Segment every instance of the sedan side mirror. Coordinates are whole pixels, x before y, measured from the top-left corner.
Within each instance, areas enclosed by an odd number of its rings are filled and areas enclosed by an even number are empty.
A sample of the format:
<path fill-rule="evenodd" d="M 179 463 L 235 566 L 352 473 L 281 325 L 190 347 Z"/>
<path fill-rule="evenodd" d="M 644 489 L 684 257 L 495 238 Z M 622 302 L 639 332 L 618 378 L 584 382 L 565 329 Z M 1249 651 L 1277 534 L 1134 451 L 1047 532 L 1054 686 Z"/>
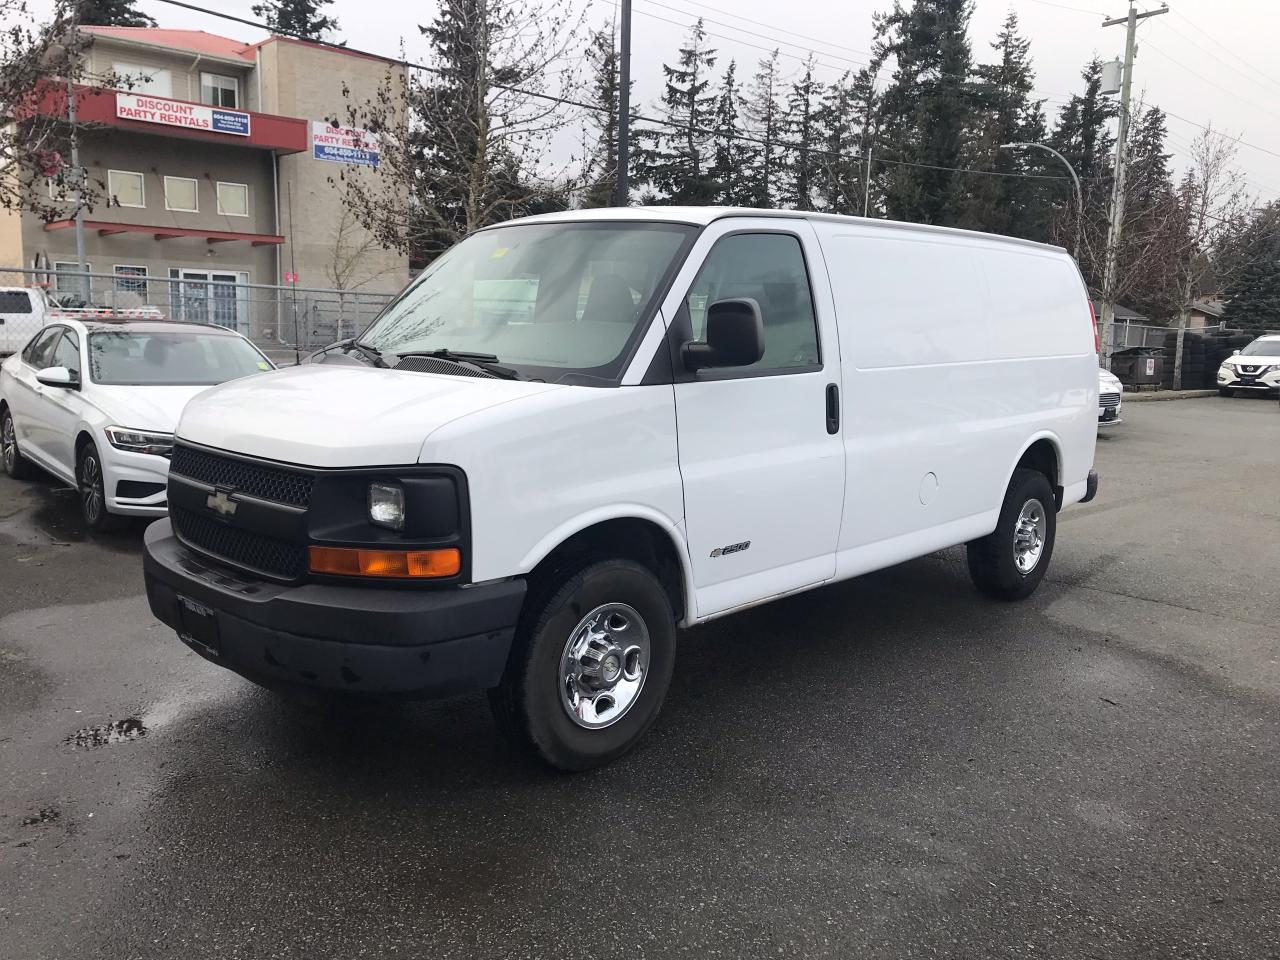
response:
<path fill-rule="evenodd" d="M 37 372 L 36 378 L 39 383 L 47 386 L 65 389 L 79 389 L 79 379 L 77 374 L 65 367 L 55 366 L 43 369 Z"/>
<path fill-rule="evenodd" d="M 1233 349 L 1232 354 L 1232 356 L 1236 356 L 1240 354 L 1240 349 Z"/>
<path fill-rule="evenodd" d="M 762 358 L 765 349 L 763 323 L 758 303 L 752 298 L 737 298 L 717 301 L 708 307 L 706 317 L 706 341 L 684 344 L 682 355 L 685 366 L 692 371 L 707 367 L 739 367 L 754 364 Z"/>

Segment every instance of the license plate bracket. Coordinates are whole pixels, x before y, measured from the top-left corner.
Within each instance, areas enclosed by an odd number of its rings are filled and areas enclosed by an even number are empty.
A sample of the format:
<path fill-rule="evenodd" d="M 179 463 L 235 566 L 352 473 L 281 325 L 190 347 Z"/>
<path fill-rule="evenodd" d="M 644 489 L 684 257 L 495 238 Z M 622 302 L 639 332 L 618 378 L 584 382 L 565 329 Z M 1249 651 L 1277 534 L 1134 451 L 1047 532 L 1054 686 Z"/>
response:
<path fill-rule="evenodd" d="M 217 617 L 214 611 L 204 605 L 183 596 L 178 596 L 178 605 L 181 623 L 180 638 L 189 645 L 195 647 L 211 656 L 218 657 L 221 653 L 219 630 Z"/>

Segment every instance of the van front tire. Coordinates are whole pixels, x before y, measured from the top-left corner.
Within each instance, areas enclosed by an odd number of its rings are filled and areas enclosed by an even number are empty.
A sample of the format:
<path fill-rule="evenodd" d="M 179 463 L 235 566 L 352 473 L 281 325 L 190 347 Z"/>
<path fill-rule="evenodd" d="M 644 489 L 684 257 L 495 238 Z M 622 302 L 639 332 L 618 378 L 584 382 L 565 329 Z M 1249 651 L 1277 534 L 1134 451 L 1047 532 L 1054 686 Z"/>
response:
<path fill-rule="evenodd" d="M 675 652 L 675 622 L 670 599 L 650 570 L 630 560 L 613 559 L 587 565 L 560 585 L 531 593 L 502 682 L 489 696 L 499 728 L 530 747 L 548 764 L 562 771 L 581 771 L 612 762 L 634 747 L 656 719 L 671 680 Z"/>
<path fill-rule="evenodd" d="M 1016 469 L 1014 473 L 1001 508 L 997 528 L 991 535 L 967 543 L 968 567 L 972 581 L 981 592 L 992 598 L 1009 601 L 1023 599 L 1033 593 L 1046 573 L 1052 554 L 1056 532 L 1056 513 L 1053 489 L 1047 477 L 1036 470 Z"/>

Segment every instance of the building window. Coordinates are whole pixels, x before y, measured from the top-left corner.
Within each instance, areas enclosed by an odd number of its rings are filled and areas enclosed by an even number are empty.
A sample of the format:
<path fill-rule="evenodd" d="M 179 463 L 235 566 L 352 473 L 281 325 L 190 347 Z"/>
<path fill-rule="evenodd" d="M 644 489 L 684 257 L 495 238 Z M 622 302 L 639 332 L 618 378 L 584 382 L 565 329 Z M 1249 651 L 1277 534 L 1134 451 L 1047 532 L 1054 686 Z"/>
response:
<path fill-rule="evenodd" d="M 172 78 L 169 70 L 125 62 L 113 62 L 112 71 L 116 76 L 116 83 L 119 88 L 138 93 L 167 98 L 172 97 Z"/>
<path fill-rule="evenodd" d="M 143 302 L 147 302 L 149 285 L 147 282 L 148 270 L 145 266 L 127 265 L 114 265 L 113 269 L 115 290 L 119 293 L 129 293 L 134 294 Z"/>
<path fill-rule="evenodd" d="M 201 102 L 215 106 L 235 109 L 239 106 L 238 89 L 238 80 L 233 77 L 201 72 Z"/>
<path fill-rule="evenodd" d="M 80 266 L 77 262 L 55 261 L 54 266 L 54 274 L 53 281 L 54 293 L 58 296 L 72 294 L 80 297 L 83 291 L 82 285 L 90 284 L 90 278 L 80 276 Z M 86 270 L 91 273 L 92 265 L 86 264 Z"/>
<path fill-rule="evenodd" d="M 222 215 L 244 217 L 249 216 L 248 201 L 248 186 L 244 184 L 218 181 L 216 185 L 218 213 Z"/>
<path fill-rule="evenodd" d="M 171 211 L 186 212 L 198 212 L 198 184 L 196 179 L 165 176 L 164 180 L 166 209 Z"/>
<path fill-rule="evenodd" d="M 114 203 L 119 206 L 140 208 L 145 207 L 145 200 L 144 179 L 142 174 L 128 171 L 108 170 L 108 191 Z"/>

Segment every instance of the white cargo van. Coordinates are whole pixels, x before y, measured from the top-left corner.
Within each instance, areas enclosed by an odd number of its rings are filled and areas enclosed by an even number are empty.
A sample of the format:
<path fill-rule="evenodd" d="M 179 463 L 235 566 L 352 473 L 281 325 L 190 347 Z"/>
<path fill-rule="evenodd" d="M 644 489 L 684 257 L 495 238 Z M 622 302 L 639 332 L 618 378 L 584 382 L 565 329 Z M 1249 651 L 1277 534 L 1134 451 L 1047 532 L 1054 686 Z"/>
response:
<path fill-rule="evenodd" d="M 673 670 L 677 629 L 965 542 L 973 581 L 988 596 L 1014 600 L 1032 593 L 1050 564 L 1059 509 L 1093 497 L 1098 390 L 1096 345 L 1087 295 L 1074 262 L 1061 249 L 956 230 L 811 214 L 705 208 L 584 211 L 531 218 L 478 232 L 432 263 L 357 340 L 336 345 L 306 365 L 211 389 L 188 404 L 178 429 L 169 478 L 170 517 L 146 531 L 145 570 L 151 609 L 199 654 L 270 687 L 309 686 L 361 694 L 432 696 L 489 688 L 497 720 L 558 768 L 581 769 L 612 760 L 632 746 L 656 718 Z"/>

